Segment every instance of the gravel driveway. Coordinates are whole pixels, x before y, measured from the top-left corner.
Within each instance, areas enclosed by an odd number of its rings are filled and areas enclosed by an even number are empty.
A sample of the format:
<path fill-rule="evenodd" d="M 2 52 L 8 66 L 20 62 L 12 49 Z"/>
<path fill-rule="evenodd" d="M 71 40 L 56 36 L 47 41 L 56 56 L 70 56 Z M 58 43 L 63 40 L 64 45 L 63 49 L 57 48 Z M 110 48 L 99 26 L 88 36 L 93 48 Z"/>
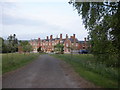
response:
<path fill-rule="evenodd" d="M 2 80 L 2 84 L 3 88 L 77 88 L 90 87 L 95 87 L 94 85 L 83 79 L 78 76 L 65 62 L 48 55 L 40 55 L 38 59 L 27 65 L 21 68 L 3 75 Z"/>

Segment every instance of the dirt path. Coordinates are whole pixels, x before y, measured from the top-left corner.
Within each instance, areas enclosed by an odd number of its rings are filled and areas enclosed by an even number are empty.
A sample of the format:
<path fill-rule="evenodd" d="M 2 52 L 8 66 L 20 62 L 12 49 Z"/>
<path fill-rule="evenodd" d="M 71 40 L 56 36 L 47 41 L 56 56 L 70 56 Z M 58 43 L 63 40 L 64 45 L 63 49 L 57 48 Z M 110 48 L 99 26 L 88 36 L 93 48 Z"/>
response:
<path fill-rule="evenodd" d="M 63 61 L 60 60 L 48 55 L 42 55 L 36 60 L 26 66 L 23 67 L 19 69 L 9 73 L 5 74 L 2 78 L 2 84 L 3 88 L 78 88 L 95 87 L 94 85 L 83 79 L 77 75 L 71 67 Z"/>

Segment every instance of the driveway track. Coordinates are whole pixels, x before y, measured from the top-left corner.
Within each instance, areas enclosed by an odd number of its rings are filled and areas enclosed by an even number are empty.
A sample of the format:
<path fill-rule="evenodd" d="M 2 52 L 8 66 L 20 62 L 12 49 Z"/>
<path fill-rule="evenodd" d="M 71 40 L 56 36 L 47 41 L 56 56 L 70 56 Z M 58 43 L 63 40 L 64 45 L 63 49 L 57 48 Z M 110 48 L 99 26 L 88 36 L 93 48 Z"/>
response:
<path fill-rule="evenodd" d="M 76 81 L 71 79 L 67 73 L 66 75 L 66 73 L 62 67 L 61 63 L 63 63 L 64 62 L 60 60 L 48 55 L 40 55 L 38 59 L 27 65 L 21 68 L 3 75 L 2 80 L 2 87 L 5 88 L 78 88 L 80 87 Z"/>

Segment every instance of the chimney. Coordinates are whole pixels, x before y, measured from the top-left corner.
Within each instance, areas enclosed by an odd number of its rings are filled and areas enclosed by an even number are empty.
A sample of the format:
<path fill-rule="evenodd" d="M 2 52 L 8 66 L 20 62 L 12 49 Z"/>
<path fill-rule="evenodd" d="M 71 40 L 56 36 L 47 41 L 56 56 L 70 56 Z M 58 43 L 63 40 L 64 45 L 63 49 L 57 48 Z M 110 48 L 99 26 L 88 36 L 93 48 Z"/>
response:
<path fill-rule="evenodd" d="M 84 38 L 84 39 L 86 43 L 86 38 Z"/>
<path fill-rule="evenodd" d="M 38 49 L 40 46 L 40 38 L 38 38 Z"/>
<path fill-rule="evenodd" d="M 60 34 L 60 38 L 62 41 L 62 34 Z"/>
<path fill-rule="evenodd" d="M 40 41 L 40 38 L 38 38 L 38 41 Z"/>
<path fill-rule="evenodd" d="M 50 40 L 52 40 L 52 35 L 50 35 Z"/>
<path fill-rule="evenodd" d="M 68 35 L 66 33 L 66 38 L 68 38 Z"/>
<path fill-rule="evenodd" d="M 49 39 L 48 35 L 47 37 L 47 41 Z"/>
<path fill-rule="evenodd" d="M 75 34 L 73 34 L 73 39 L 75 39 Z"/>

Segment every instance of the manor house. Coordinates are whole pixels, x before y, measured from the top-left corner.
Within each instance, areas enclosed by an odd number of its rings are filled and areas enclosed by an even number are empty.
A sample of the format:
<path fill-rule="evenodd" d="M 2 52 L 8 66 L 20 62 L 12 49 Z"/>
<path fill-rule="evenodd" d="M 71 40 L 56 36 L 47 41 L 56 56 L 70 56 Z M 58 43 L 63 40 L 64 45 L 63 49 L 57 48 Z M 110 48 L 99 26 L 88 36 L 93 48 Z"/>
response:
<path fill-rule="evenodd" d="M 58 44 L 63 44 L 64 48 L 62 49 L 64 49 L 64 53 L 70 53 L 71 51 L 70 46 L 72 49 L 72 51 L 76 52 L 82 49 L 87 49 L 88 47 L 88 43 L 87 45 L 86 37 L 84 41 L 79 41 L 75 36 L 75 34 L 73 34 L 73 36 L 68 37 L 67 33 L 66 36 L 66 38 L 62 38 L 62 34 L 61 33 L 59 38 L 53 38 L 53 35 L 50 35 L 50 39 L 47 35 L 46 39 L 42 39 L 42 41 L 40 38 L 36 39 L 30 41 L 30 45 L 31 44 L 33 48 L 33 52 L 37 52 L 37 50 L 40 46 L 41 48 L 41 50 L 48 53 L 50 52 L 54 52 L 54 48 L 55 50 L 54 46 Z"/>

